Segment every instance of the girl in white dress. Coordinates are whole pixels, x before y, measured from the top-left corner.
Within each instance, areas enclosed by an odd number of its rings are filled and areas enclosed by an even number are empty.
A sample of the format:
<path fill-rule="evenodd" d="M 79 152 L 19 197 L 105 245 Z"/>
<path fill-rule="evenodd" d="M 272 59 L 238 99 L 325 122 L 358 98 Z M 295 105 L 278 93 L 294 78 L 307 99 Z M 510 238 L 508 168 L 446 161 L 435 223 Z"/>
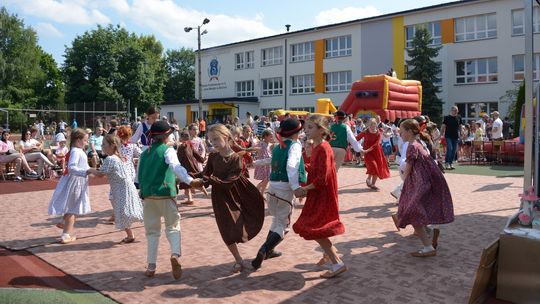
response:
<path fill-rule="evenodd" d="M 73 242 L 76 238 L 73 233 L 76 215 L 81 215 L 89 213 L 91 209 L 88 190 L 88 174 L 92 173 L 88 164 L 88 159 L 86 154 L 83 149 L 88 143 L 88 135 L 84 130 L 77 128 L 71 133 L 70 140 L 70 145 L 71 149 L 66 158 L 67 167 L 56 188 L 50 201 L 48 211 L 49 215 L 63 215 L 63 223 L 58 224 L 57 227 L 62 228 L 63 232 L 60 239 L 60 243 L 65 244 Z"/>
<path fill-rule="evenodd" d="M 143 220 L 143 207 L 134 184 L 134 171 L 131 164 L 129 164 L 127 159 L 120 155 L 120 148 L 122 144 L 119 137 L 109 134 L 104 137 L 102 151 L 108 155 L 100 169 L 98 175 L 107 175 L 111 189 L 116 229 L 124 229 L 127 235 L 120 243 L 123 244 L 132 243 L 135 239 L 132 229 L 129 227 L 135 222 L 139 222 Z"/>

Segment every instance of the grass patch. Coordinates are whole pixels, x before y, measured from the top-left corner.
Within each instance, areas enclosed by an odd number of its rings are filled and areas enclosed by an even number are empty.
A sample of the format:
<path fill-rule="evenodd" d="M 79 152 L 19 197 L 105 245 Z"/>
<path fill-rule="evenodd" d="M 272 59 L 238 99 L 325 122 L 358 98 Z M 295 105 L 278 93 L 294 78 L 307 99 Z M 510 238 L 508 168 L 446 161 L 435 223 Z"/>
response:
<path fill-rule="evenodd" d="M 111 304 L 116 302 L 96 291 L 69 291 L 49 289 L 35 289 L 13 288 L 0 288 L 0 303 L 13 304 L 17 303 L 34 304 L 48 303 L 63 304 Z"/>

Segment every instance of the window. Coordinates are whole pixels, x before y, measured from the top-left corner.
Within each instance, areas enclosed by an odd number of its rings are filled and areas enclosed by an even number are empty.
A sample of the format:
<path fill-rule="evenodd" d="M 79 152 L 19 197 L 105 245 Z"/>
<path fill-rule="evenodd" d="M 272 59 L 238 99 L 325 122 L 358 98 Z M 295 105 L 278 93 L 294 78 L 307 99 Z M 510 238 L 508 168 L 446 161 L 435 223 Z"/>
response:
<path fill-rule="evenodd" d="M 497 61 L 497 57 L 492 58 L 474 59 L 472 60 L 456 61 L 456 84 L 482 83 L 497 82 L 498 80 Z"/>
<path fill-rule="evenodd" d="M 268 118 L 269 113 L 278 109 L 280 108 L 265 108 L 261 109 L 261 111 L 263 116 L 267 116 Z M 267 122 L 269 121 L 268 119 Z"/>
<path fill-rule="evenodd" d="M 244 69 L 244 53 L 236 53 L 235 56 L 235 69 Z"/>
<path fill-rule="evenodd" d="M 477 102 L 473 103 L 458 103 L 454 104 L 458 107 L 459 116 L 460 115 L 465 123 L 473 123 L 477 121 L 484 113 L 490 113 L 494 111 L 498 111 L 498 102 Z"/>
<path fill-rule="evenodd" d="M 254 68 L 254 51 L 249 51 L 245 52 L 245 68 L 247 69 Z"/>
<path fill-rule="evenodd" d="M 496 17 L 495 13 L 491 14 L 482 15 L 460 18 L 455 19 L 455 42 L 464 41 L 477 40 L 482 39 L 493 38 L 497 37 L 497 32 Z"/>
<path fill-rule="evenodd" d="M 325 41 L 325 57 L 328 58 L 344 56 L 348 56 L 352 54 L 352 48 L 351 35 L 346 35 L 348 36 L 344 36 L 327 39 Z"/>
<path fill-rule="evenodd" d="M 291 47 L 291 62 L 294 62 L 309 61 L 314 59 L 314 43 L 312 42 L 304 42 L 306 43 L 292 44 Z"/>
<path fill-rule="evenodd" d="M 236 95 L 238 97 L 243 97 L 254 96 L 254 82 L 253 80 L 249 80 L 247 81 L 240 81 L 235 83 Z"/>
<path fill-rule="evenodd" d="M 514 55 L 513 57 L 512 55 L 513 67 L 513 80 L 516 81 L 522 81 L 524 78 L 524 55 Z M 534 54 L 533 59 L 533 78 L 535 81 L 540 80 L 540 54 Z"/>
<path fill-rule="evenodd" d="M 262 84 L 262 95 L 264 96 L 281 95 L 283 94 L 283 81 L 281 77 L 275 77 L 277 78 L 273 78 L 263 79 L 261 80 Z"/>
<path fill-rule="evenodd" d="M 524 9 L 517 9 L 512 11 L 512 35 L 524 35 Z M 536 6 L 533 9 L 533 33 L 540 33 L 540 7 Z"/>
<path fill-rule="evenodd" d="M 254 66 L 254 51 L 249 51 L 245 52 L 237 53 L 235 55 L 235 69 L 246 69 L 253 68 Z"/>
<path fill-rule="evenodd" d="M 315 107 L 291 107 L 290 110 L 293 111 L 305 111 L 310 113 L 314 113 L 315 111 Z"/>
<path fill-rule="evenodd" d="M 339 72 L 333 72 L 325 74 L 325 84 L 326 92 L 341 92 L 350 90 L 352 81 L 351 80 L 351 71 L 343 71 Z"/>
<path fill-rule="evenodd" d="M 291 94 L 298 94 L 313 93 L 314 91 L 314 74 L 306 74 L 308 75 L 303 75 L 291 76 Z"/>
<path fill-rule="evenodd" d="M 284 49 L 281 46 L 277 47 L 269 48 L 261 50 L 262 66 L 266 66 L 282 64 L 283 50 Z"/>
<path fill-rule="evenodd" d="M 417 28 L 421 27 L 425 27 L 431 35 L 432 39 L 430 45 L 432 46 L 436 45 L 440 45 L 442 41 L 441 38 L 441 33 L 440 22 L 436 21 L 438 22 L 433 22 L 422 24 L 411 25 L 406 27 L 406 48 L 412 48 L 412 42 L 414 38 L 415 34 Z"/>

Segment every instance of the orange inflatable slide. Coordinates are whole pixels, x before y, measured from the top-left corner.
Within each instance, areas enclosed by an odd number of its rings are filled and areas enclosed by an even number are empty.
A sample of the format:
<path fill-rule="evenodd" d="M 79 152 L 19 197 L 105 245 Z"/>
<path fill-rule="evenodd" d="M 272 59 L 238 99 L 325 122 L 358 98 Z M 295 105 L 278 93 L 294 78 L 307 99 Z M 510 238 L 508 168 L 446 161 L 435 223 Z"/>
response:
<path fill-rule="evenodd" d="M 420 115 L 422 102 L 422 87 L 420 82 L 415 80 L 402 80 L 386 75 L 371 75 L 364 76 L 362 80 L 354 82 L 352 86 L 351 91 L 340 107 L 341 110 L 356 117 L 373 117 L 379 114 L 382 121 L 387 120 L 394 121 L 398 118 L 411 118 Z"/>

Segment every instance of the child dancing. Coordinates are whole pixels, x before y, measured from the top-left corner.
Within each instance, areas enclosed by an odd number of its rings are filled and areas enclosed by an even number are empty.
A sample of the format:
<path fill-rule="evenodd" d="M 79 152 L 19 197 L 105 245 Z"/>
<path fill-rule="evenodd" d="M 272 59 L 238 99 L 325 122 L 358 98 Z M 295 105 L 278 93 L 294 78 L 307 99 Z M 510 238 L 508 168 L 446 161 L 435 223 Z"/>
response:
<path fill-rule="evenodd" d="M 262 139 L 259 143 L 259 149 L 256 156 L 257 160 L 271 159 L 272 155 L 272 144 L 274 141 L 274 133 L 270 130 L 264 130 L 261 137 Z M 257 186 L 257 187 L 263 196 L 268 184 L 271 170 L 269 163 L 264 165 L 256 166 L 254 173 L 254 178 L 261 181 Z"/>
<path fill-rule="evenodd" d="M 298 120 L 289 118 L 281 122 L 277 136 L 280 143 L 272 151 L 271 165 L 270 184 L 267 194 L 268 211 L 272 219 L 272 223 L 269 233 L 265 242 L 260 248 L 255 259 L 251 262 L 254 269 L 260 268 L 264 259 L 280 256 L 282 254 L 273 250 L 283 239 L 289 229 L 290 221 L 293 209 L 293 202 L 294 196 L 300 196 L 303 192 L 300 185 L 301 182 L 306 182 L 306 174 L 302 154 L 302 148 L 298 140 L 299 133 L 302 129 L 302 125 Z"/>
<path fill-rule="evenodd" d="M 406 165 L 403 173 L 404 179 L 403 187 L 399 201 L 397 218 L 398 228 L 404 228 L 410 224 L 414 227 L 415 233 L 420 239 L 423 245 L 421 249 L 410 254 L 415 257 L 430 257 L 436 255 L 436 249 L 438 233 L 434 233 L 433 240 L 429 240 L 428 234 L 426 231 L 426 226 L 432 224 L 444 224 L 453 222 L 454 218 L 453 204 L 450 192 L 444 176 L 422 143 L 419 138 L 420 130 L 418 122 L 413 119 L 407 119 L 400 124 L 400 132 L 403 140 L 409 143 L 406 152 Z"/>
<path fill-rule="evenodd" d="M 120 244 L 132 243 L 135 239 L 133 232 L 130 226 L 135 222 L 143 220 L 143 208 L 134 183 L 134 174 L 133 165 L 129 163 L 129 160 L 121 155 L 120 151 L 122 144 L 118 136 L 107 134 L 104 138 L 102 147 L 102 151 L 108 156 L 99 170 L 99 175 L 107 175 L 111 190 L 115 223 L 116 229 L 124 229 L 127 235 L 124 239 L 121 240 Z"/>
<path fill-rule="evenodd" d="M 375 118 L 371 118 L 368 123 L 368 129 L 357 135 L 356 139 L 359 140 L 364 139 L 363 146 L 364 160 L 367 171 L 368 179 L 367 177 L 366 183 L 369 188 L 375 190 L 380 189 L 375 185 L 377 178 L 384 179 L 390 177 L 390 174 L 387 161 L 386 160 L 381 145 L 381 132 L 378 128 L 378 123 Z"/>
<path fill-rule="evenodd" d="M 309 139 L 313 140 L 313 149 L 310 156 L 310 164 L 306 167 L 308 174 L 307 185 L 301 188 L 302 196 L 307 196 L 305 205 L 297 221 L 293 226 L 293 230 L 306 240 L 315 240 L 321 247 L 324 251 L 323 259 L 317 264 L 321 265 L 327 262 L 332 262 L 330 270 L 320 276 L 323 278 L 332 278 L 348 270 L 343 262 L 339 257 L 335 248 L 329 238 L 344 233 L 345 229 L 339 217 L 336 168 L 332 149 L 327 140 L 331 139 L 326 117 L 318 114 L 313 114 L 308 117 L 305 130 Z"/>
<path fill-rule="evenodd" d="M 216 151 L 210 154 L 206 166 L 202 175 L 205 181 L 212 185 L 211 199 L 215 217 L 222 238 L 235 260 L 232 270 L 234 274 L 241 271 L 245 268 L 236 243 L 246 242 L 258 234 L 262 227 L 264 220 L 264 199 L 258 190 L 242 173 L 242 157 L 232 150 L 231 145 L 233 138 L 229 130 L 223 124 L 216 124 L 209 127 L 207 137 Z"/>
<path fill-rule="evenodd" d="M 139 165 L 138 178 L 140 189 L 140 195 L 144 203 L 143 216 L 147 242 L 147 260 L 148 264 L 145 275 L 151 277 L 155 275 L 158 246 L 161 232 L 161 217 L 165 219 L 166 235 L 170 245 L 171 253 L 170 259 L 173 277 L 179 279 L 182 273 L 180 261 L 181 251 L 180 217 L 175 200 L 177 194 L 176 187 L 176 176 L 180 181 L 195 187 L 202 187 L 202 180 L 190 177 L 185 169 L 180 164 L 173 148 L 167 145 L 169 135 L 175 130 L 165 121 L 157 121 L 152 124 L 148 133 L 149 138 L 153 144 L 141 154 Z"/>
<path fill-rule="evenodd" d="M 56 226 L 64 230 L 60 238 L 60 243 L 67 244 L 77 240 L 73 233 L 76 215 L 81 215 L 89 213 L 91 209 L 88 191 L 88 174 L 97 172 L 90 169 L 87 156 L 83 149 L 88 143 L 88 134 L 83 130 L 78 128 L 72 131 L 70 138 L 70 151 L 66 157 L 67 167 L 56 188 L 50 201 L 48 211 L 49 215 L 63 215 L 63 223 L 60 223 Z"/>

